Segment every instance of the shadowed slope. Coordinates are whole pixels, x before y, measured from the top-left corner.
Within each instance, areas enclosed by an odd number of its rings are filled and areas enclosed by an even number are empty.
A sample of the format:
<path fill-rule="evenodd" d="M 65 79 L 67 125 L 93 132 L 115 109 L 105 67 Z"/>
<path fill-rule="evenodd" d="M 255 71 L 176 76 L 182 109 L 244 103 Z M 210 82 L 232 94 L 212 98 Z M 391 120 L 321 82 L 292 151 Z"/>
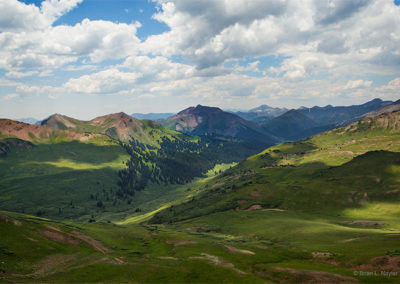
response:
<path fill-rule="evenodd" d="M 199 106 L 188 108 L 165 120 L 159 120 L 159 123 L 168 128 L 183 132 L 201 136 L 206 135 L 212 135 L 228 137 L 242 139 L 263 141 L 272 144 L 277 140 L 266 132 L 261 127 L 254 123 L 247 121 L 240 117 L 234 114 L 222 111 L 221 109 L 214 107 Z"/>

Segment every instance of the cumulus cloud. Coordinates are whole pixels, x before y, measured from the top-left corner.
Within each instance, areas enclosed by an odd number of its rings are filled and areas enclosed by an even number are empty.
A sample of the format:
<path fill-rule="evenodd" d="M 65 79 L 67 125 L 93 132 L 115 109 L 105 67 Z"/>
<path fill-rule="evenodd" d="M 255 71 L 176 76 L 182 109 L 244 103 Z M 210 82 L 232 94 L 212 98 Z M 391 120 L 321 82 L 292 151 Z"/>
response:
<path fill-rule="evenodd" d="M 70 91 L 80 93 L 116 93 L 120 91 L 127 90 L 133 88 L 136 81 L 140 76 L 140 74 L 132 72 L 122 72 L 113 68 L 102 71 L 88 75 L 85 75 L 78 78 L 73 78 L 66 82 L 63 87 Z"/>
<path fill-rule="evenodd" d="M 2 0 L 0 3 L 0 9 L 3 13 L 0 13 L 0 31 L 27 31 L 40 30 L 50 26 L 55 20 L 77 6 L 77 5 L 84 0 L 49 0 L 43 1 L 40 8 L 33 4 L 27 5 L 16 0 Z"/>
<path fill-rule="evenodd" d="M 0 67 L 14 73 L 27 68 L 59 68 L 69 63 L 75 62 L 80 58 L 89 57 L 92 62 L 97 63 L 107 59 L 115 59 L 124 58 L 137 52 L 141 41 L 135 36 L 140 23 L 136 22 L 131 24 L 117 23 L 102 20 L 94 21 L 86 19 L 72 26 L 68 25 L 61 25 L 53 26 L 54 21 L 78 5 L 83 0 L 49 0 L 43 1 L 40 8 L 32 4 L 27 5 L 15 0 L 0 1 L 0 8 L 2 12 L 0 16 Z"/>
<path fill-rule="evenodd" d="M 160 12 L 153 17 L 171 27 L 169 32 L 149 37 L 142 46 L 143 51 L 166 56 L 181 54 L 200 69 L 218 65 L 227 61 L 252 56 L 279 55 L 294 58 L 286 63 L 287 76 L 291 78 L 303 78 L 310 74 L 307 70 L 315 70 L 311 57 L 324 62 L 316 65 L 318 71 L 328 71 L 333 65 L 340 66 L 362 65 L 361 70 L 372 70 L 374 65 L 379 65 L 388 72 L 393 72 L 394 66 L 400 62 L 399 54 L 396 48 L 400 43 L 400 38 L 396 35 L 400 34 L 400 7 L 396 6 L 390 1 L 374 1 L 366 0 L 348 1 L 344 0 L 328 1 L 311 0 L 307 1 L 229 1 L 209 0 L 205 1 L 159 0 Z M 302 58 L 307 54 L 308 60 Z M 337 53 L 343 55 L 334 57 Z"/>
<path fill-rule="evenodd" d="M 194 68 L 190 65 L 174 62 L 165 57 L 157 56 L 152 58 L 147 56 L 134 56 L 126 58 L 125 62 L 119 66 L 122 68 L 127 68 L 131 70 L 141 74 L 141 78 L 140 80 L 142 83 L 154 81 L 177 80 L 188 77 L 192 76 L 194 72 Z"/>
<path fill-rule="evenodd" d="M 387 84 L 383 86 L 379 89 L 384 90 L 400 91 L 400 77 L 398 78 L 396 78 L 392 80 Z"/>
<path fill-rule="evenodd" d="M 49 23 L 52 23 L 61 16 L 65 14 L 74 8 L 80 3 L 84 0 L 47 0 L 42 2 L 41 7 L 41 12 L 43 16 L 47 19 L 48 19 Z"/>
<path fill-rule="evenodd" d="M 364 87 L 370 87 L 372 85 L 372 81 L 356 80 L 349 80 L 345 86 L 344 85 L 344 89 L 352 89 Z"/>
<path fill-rule="evenodd" d="M 125 95 L 131 99 L 154 101 L 161 97 L 173 97 L 179 102 L 187 100 L 214 105 L 227 105 L 241 108 L 269 102 L 276 105 L 291 106 L 288 102 L 321 102 L 327 99 L 340 98 L 354 103 L 380 95 L 391 98 L 398 96 L 400 83 L 399 78 L 377 88 L 372 75 L 377 74 L 393 78 L 393 74 L 399 74 L 400 58 L 400 7 L 387 0 L 337 0 L 325 1 L 313 0 L 299 1 L 277 0 L 206 0 L 202 1 L 180 0 L 155 0 L 159 11 L 152 18 L 167 25 L 170 29 L 162 34 L 148 36 L 144 42 L 135 35 L 142 24 L 135 22 L 128 24 L 86 19 L 73 25 L 53 25 L 58 18 L 79 5 L 83 0 L 44 0 L 40 7 L 25 4 L 15 0 L 0 0 L 0 66 L 9 80 L 0 78 L 0 85 L 16 88 L 12 92 L 20 96 L 39 94 L 54 98 L 62 94 L 114 94 Z M 68 78 L 59 86 L 38 86 L 18 83 L 23 77 L 56 75 L 58 69 L 78 73 L 75 78 Z M 266 64 L 260 58 L 267 56 L 281 59 L 273 64 Z M 107 59 L 119 59 L 118 63 L 107 64 Z M 244 66 L 234 62 L 251 62 Z"/>

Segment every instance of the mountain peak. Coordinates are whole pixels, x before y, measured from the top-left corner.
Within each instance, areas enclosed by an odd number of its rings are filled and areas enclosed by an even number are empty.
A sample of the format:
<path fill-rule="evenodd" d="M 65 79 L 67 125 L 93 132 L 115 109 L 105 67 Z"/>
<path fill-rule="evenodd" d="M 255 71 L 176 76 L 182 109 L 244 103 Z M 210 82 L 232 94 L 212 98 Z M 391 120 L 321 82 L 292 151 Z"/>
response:
<path fill-rule="evenodd" d="M 256 140 L 266 142 L 270 145 L 274 142 L 274 139 L 267 134 L 261 127 L 254 123 L 246 120 L 235 114 L 224 111 L 217 107 L 204 106 L 199 104 L 195 107 L 190 107 L 165 120 L 159 120 L 160 124 L 171 129 L 188 133 L 195 135 L 212 135 Z"/>
<path fill-rule="evenodd" d="M 378 98 L 376 98 L 372 100 L 366 103 L 378 103 L 382 102 L 382 99 Z"/>
<path fill-rule="evenodd" d="M 198 115 L 204 115 L 208 113 L 219 112 L 223 112 L 220 108 L 216 107 L 205 106 L 198 104 L 196 107 L 192 107 L 194 106 L 185 109 L 178 113 L 177 115 L 187 114 Z"/>
<path fill-rule="evenodd" d="M 50 128 L 57 129 L 65 130 L 68 128 L 74 128 L 75 124 L 78 120 L 69 117 L 58 113 L 54 113 L 56 114 L 51 115 L 46 119 L 44 119 L 41 123 L 41 124 Z"/>

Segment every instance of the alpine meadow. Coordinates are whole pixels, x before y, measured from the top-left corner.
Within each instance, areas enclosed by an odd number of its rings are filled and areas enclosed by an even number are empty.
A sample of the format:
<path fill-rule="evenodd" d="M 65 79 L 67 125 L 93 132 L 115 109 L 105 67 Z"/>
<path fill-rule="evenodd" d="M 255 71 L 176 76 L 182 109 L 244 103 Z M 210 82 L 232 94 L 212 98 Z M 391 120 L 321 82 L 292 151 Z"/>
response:
<path fill-rule="evenodd" d="M 330 1 L 244 0 L 224 1 L 158 0 L 0 0 L 0 283 L 400 283 L 400 52 L 400 2 L 391 0 Z"/>

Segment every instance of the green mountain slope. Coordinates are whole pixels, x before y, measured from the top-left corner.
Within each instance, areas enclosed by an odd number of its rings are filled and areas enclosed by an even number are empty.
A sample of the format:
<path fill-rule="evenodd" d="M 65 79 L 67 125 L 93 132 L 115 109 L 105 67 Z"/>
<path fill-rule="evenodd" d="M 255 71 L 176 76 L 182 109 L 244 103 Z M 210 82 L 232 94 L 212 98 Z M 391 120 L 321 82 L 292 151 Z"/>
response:
<path fill-rule="evenodd" d="M 42 125 L 31 125 L 10 120 L 0 120 L 0 208 L 39 216 L 55 218 L 60 220 L 67 218 L 87 220 L 110 219 L 122 218 L 129 214 L 145 212 L 153 210 L 162 202 L 168 202 L 179 196 L 183 196 L 186 189 L 181 189 L 179 185 L 187 183 L 203 176 L 218 164 L 237 162 L 258 151 L 252 147 L 230 139 L 207 137 L 199 138 L 166 129 L 151 121 L 140 121 L 120 113 L 101 117 L 87 122 L 59 115 L 55 115 L 44 121 Z"/>
<path fill-rule="evenodd" d="M 360 271 L 396 271 L 400 262 L 398 245 L 399 241 L 400 223 L 398 219 L 400 196 L 400 111 L 367 118 L 347 126 L 317 135 L 306 140 L 273 146 L 230 169 L 199 187 L 199 194 L 182 203 L 171 206 L 155 214 L 149 222 L 155 224 L 164 223 L 168 228 L 208 237 L 230 239 L 232 246 L 255 252 L 253 247 L 262 247 L 267 251 L 272 251 L 277 247 L 287 247 L 305 253 L 302 260 L 292 255 L 286 257 L 278 251 L 276 260 L 260 260 L 253 256 L 252 271 L 275 281 L 292 282 L 398 282 L 397 278 L 383 274 L 359 275 Z M 338 280 L 339 275 L 351 278 Z"/>
<path fill-rule="evenodd" d="M 95 214 L 102 211 L 105 207 L 116 208 L 118 204 L 112 205 L 115 201 L 114 194 L 117 188 L 118 177 L 117 172 L 125 168 L 124 162 L 129 159 L 128 154 L 121 148 L 117 142 L 105 136 L 91 139 L 84 142 L 76 141 L 71 141 L 56 143 L 48 143 L 36 144 L 31 147 L 10 151 L 6 157 L 0 159 L 0 185 L 1 191 L 0 208 L 12 211 L 23 212 L 34 215 L 45 216 L 51 216 L 62 219 Z M 103 206 L 97 206 L 98 200 L 102 200 Z"/>
<path fill-rule="evenodd" d="M 126 142 L 133 139 L 145 144 L 156 145 L 161 141 L 161 137 L 166 137 L 170 138 L 174 136 L 179 136 L 178 132 L 173 131 L 163 128 L 153 121 L 143 120 L 139 120 L 121 112 L 98 117 L 88 121 L 83 121 L 57 114 L 51 116 L 42 122 L 42 125 L 52 129 L 63 130 L 71 130 L 83 133 L 93 133 L 104 134 L 113 138 L 114 139 Z"/>
<path fill-rule="evenodd" d="M 375 117 L 367 118 L 345 127 L 333 130 L 298 142 L 281 144 L 267 149 L 261 153 L 251 157 L 212 181 L 206 186 L 212 190 L 204 190 L 203 194 L 189 202 L 175 207 L 171 210 L 164 210 L 157 214 L 152 221 L 157 222 L 173 221 L 209 214 L 215 212 L 238 208 L 246 209 L 254 205 L 264 208 L 276 208 L 306 211 L 339 212 L 347 208 L 357 208 L 365 202 L 398 200 L 400 192 L 396 190 L 400 187 L 399 180 L 395 177 L 399 176 L 400 128 L 400 112 L 394 112 Z"/>
<path fill-rule="evenodd" d="M 32 125 L 5 119 L 0 120 L 0 208 L 40 216 L 44 216 L 59 219 L 82 217 L 86 220 L 121 212 L 133 212 L 137 209 L 138 203 L 132 203 L 132 197 L 120 198 L 118 194 L 121 178 L 118 174 L 127 168 L 127 163 L 131 157 L 119 139 L 136 139 L 149 147 L 157 149 L 163 139 L 192 141 L 196 139 L 185 136 L 180 133 L 165 129 L 150 121 L 140 121 L 120 113 L 97 118 L 89 122 L 82 121 L 59 115 L 55 115 L 44 121 L 42 125 Z M 147 200 L 161 195 L 156 188 L 152 188 L 151 193 Z"/>

